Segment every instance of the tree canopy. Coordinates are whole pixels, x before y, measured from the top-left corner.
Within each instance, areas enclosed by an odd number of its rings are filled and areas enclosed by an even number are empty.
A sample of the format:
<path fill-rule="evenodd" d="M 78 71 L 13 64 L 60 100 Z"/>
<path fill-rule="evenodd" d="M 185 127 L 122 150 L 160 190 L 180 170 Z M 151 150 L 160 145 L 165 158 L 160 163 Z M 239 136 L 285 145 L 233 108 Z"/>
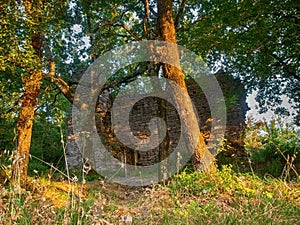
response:
<path fill-rule="evenodd" d="M 278 1 L 216 1 L 184 1 L 173 1 L 174 18 L 178 43 L 200 55 L 208 64 L 213 71 L 222 70 L 240 78 L 244 83 L 249 93 L 255 90 L 259 91 L 256 100 L 258 100 L 260 112 L 273 109 L 276 113 L 288 115 L 290 111 L 280 105 L 282 101 L 281 96 L 285 94 L 296 111 L 295 122 L 299 121 L 299 70 L 299 31 L 300 21 L 299 17 L 300 7 L 298 1 L 294 0 Z M 157 20 L 157 12 L 155 1 L 131 1 L 127 3 L 115 1 L 105 4 L 86 1 L 80 2 L 73 7 L 75 24 L 77 24 L 82 28 L 79 36 L 89 38 L 89 48 L 84 50 L 86 55 L 93 59 L 115 46 L 129 42 L 147 39 L 157 39 L 158 35 L 156 20 Z M 145 2 L 147 7 L 145 10 Z"/>
<path fill-rule="evenodd" d="M 284 109 L 281 105 L 281 95 L 287 95 L 291 103 L 297 111 L 298 115 L 295 115 L 295 122 L 299 122 L 299 92 L 300 88 L 299 65 L 299 47 L 300 5 L 298 1 L 289 0 L 285 1 L 205 1 L 202 3 L 191 3 L 186 7 L 187 15 L 182 25 L 179 39 L 182 44 L 187 43 L 187 47 L 202 55 L 212 67 L 220 68 L 232 74 L 241 78 L 246 86 L 248 91 L 258 90 L 257 100 L 260 107 L 260 112 L 264 112 L 269 109 L 274 110 L 279 114 L 288 114 L 289 109 Z"/>

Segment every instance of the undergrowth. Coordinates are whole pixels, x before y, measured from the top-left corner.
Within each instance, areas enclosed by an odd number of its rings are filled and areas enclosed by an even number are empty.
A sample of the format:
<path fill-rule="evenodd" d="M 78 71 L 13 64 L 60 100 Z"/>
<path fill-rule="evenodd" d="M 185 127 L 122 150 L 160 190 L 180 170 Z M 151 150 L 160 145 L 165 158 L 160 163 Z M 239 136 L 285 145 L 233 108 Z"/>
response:
<path fill-rule="evenodd" d="M 3 187 L 0 192 L 0 218 L 1 224 L 125 224 L 125 218 L 132 218 L 132 224 L 296 224 L 300 219 L 300 185 L 299 181 L 288 182 L 281 179 L 271 178 L 261 178 L 253 174 L 237 173 L 232 170 L 231 166 L 224 166 L 219 171 L 208 173 L 191 172 L 188 168 L 176 175 L 166 185 L 157 185 L 150 187 L 137 188 L 122 186 L 99 179 L 84 182 L 58 181 L 38 177 L 29 179 L 27 190 L 9 186 Z"/>
<path fill-rule="evenodd" d="M 263 175 L 267 174 L 284 179 L 292 179 L 299 176 L 300 168 L 300 138 L 297 134 L 296 130 L 292 127 L 279 121 L 272 120 L 270 123 L 262 122 L 258 122 L 253 124 L 249 123 L 246 130 L 245 141 L 245 150 L 249 155 L 253 169 L 258 175 Z"/>
<path fill-rule="evenodd" d="M 300 179 L 297 168 L 299 145 L 298 146 L 299 137 L 295 136 L 293 131 L 279 128 L 273 124 L 267 126 L 262 123 L 248 128 L 245 143 L 246 150 L 249 155 L 249 170 L 236 170 L 237 162 L 234 166 L 219 164 L 219 169 L 210 173 L 204 172 L 200 173 L 193 170 L 191 166 L 187 166 L 180 172 L 164 183 L 146 187 L 132 187 L 119 185 L 105 180 L 89 168 L 76 171 L 61 170 L 46 162 L 36 157 L 28 181 L 28 185 L 23 189 L 17 185 L 13 186 L 9 181 L 11 167 L 9 165 L 14 160 L 8 152 L 2 152 L 0 159 L 0 224 L 44 224 L 98 224 L 199 224 L 299 224 L 300 218 Z M 269 166 L 273 164 L 272 158 L 277 161 L 279 170 L 274 170 Z M 264 131 L 264 135 L 261 135 L 260 131 Z"/>

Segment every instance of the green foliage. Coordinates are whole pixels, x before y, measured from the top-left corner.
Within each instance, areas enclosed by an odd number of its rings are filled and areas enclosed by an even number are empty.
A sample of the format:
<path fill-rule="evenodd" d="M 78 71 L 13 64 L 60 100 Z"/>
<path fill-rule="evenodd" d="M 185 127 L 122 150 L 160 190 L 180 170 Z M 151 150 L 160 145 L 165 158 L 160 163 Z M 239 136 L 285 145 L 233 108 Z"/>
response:
<path fill-rule="evenodd" d="M 184 171 L 179 174 L 175 176 L 174 177 L 169 187 L 170 188 L 170 192 L 175 195 L 179 193 L 189 196 L 193 195 L 197 196 L 197 195 L 201 194 L 201 193 L 205 187 L 198 182 L 201 175 L 200 175 L 197 173 L 190 173 L 186 171 Z"/>
<path fill-rule="evenodd" d="M 290 111 L 280 106 L 282 101 L 280 97 L 285 94 L 294 101 L 292 107 L 298 110 L 298 115 L 294 115 L 296 123 L 300 121 L 297 117 L 299 116 L 300 101 L 299 96 L 300 65 L 298 53 L 299 45 L 300 11 L 299 2 L 295 0 L 271 1 L 260 0 L 240 1 L 232 1 L 214 0 L 210 1 L 189 1 L 185 9 L 185 16 L 178 32 L 178 42 L 200 55 L 214 70 L 221 69 L 230 74 L 241 77 L 248 91 L 258 90 L 257 100 L 258 100 L 261 112 L 271 109 L 280 115 L 283 110 L 287 115 Z"/>
<path fill-rule="evenodd" d="M 256 177 L 252 177 L 250 186 L 238 178 L 236 173 L 232 170 L 232 166 L 231 165 L 227 166 L 222 166 L 221 170 L 216 172 L 208 173 L 200 173 L 196 172 L 190 173 L 183 172 L 175 176 L 169 186 L 170 191 L 173 195 L 188 196 L 208 196 L 213 197 L 218 195 L 218 192 L 223 191 L 235 192 L 236 195 L 246 196 L 250 198 L 254 197 L 256 193 L 256 188 L 262 188 L 260 184 L 257 182 Z M 262 194 L 268 197 L 268 191 Z"/>
<path fill-rule="evenodd" d="M 300 210 L 298 206 L 290 203 L 289 201 L 279 202 L 281 201 L 264 200 L 260 199 L 255 202 L 240 202 L 239 206 L 235 207 L 226 206 L 225 203 L 216 204 L 212 202 L 207 204 L 201 204 L 194 200 L 190 201 L 184 208 L 178 208 L 171 212 L 165 213 L 161 224 L 171 225 L 174 224 L 183 225 L 190 224 L 188 225 L 209 224 L 241 224 L 239 225 L 248 224 L 289 224 L 298 222 Z"/>
<path fill-rule="evenodd" d="M 0 152 L 2 152 L 5 150 L 10 151 L 11 153 L 15 146 L 14 140 L 15 136 L 14 128 L 15 124 L 15 120 L 9 121 L 6 119 L 0 117 Z"/>
<path fill-rule="evenodd" d="M 282 197 L 293 193 L 291 189 L 284 190 L 286 183 L 275 179 L 262 179 L 256 176 L 245 174 L 238 174 L 233 171 L 230 166 L 223 166 L 221 170 L 211 173 L 192 173 L 184 172 L 175 176 L 168 186 L 171 195 L 174 200 L 175 207 L 164 211 L 164 215 L 161 224 L 256 224 L 286 224 L 287 222 L 298 221 L 300 209 L 299 205 L 290 201 L 294 197 L 290 198 Z M 265 212 L 272 212 L 271 214 Z"/>
<path fill-rule="evenodd" d="M 32 192 L 19 190 L 0 190 L 0 221 L 4 224 L 27 224 L 44 223 L 89 224 L 93 223 L 108 224 L 104 217 L 114 223 L 120 222 L 121 218 L 131 210 L 135 224 L 173 224 L 296 224 L 300 219 L 299 196 L 292 196 L 300 191 L 297 183 L 289 184 L 277 180 L 263 179 L 245 174 L 236 174 L 230 166 L 224 166 L 221 170 L 213 173 L 204 173 L 192 172 L 188 169 L 175 176 L 162 191 L 143 189 L 147 195 L 121 187 L 115 188 L 109 184 L 97 183 L 98 175 L 80 173 L 79 181 L 93 180 L 93 186 L 101 186 L 98 197 L 83 198 L 84 186 L 80 193 L 73 191 L 77 184 L 65 192 L 66 182 L 54 188 L 55 182 L 50 181 L 47 187 L 38 185 L 32 188 Z M 113 48 L 129 42 L 145 39 L 157 39 L 157 28 L 156 1 L 149 1 L 151 14 L 148 20 L 143 24 L 145 17 L 143 1 L 113 1 L 76 0 L 70 1 L 52 0 L 43 2 L 43 7 L 32 9 L 33 13 L 29 16 L 24 10 L 23 1 L 2 1 L 0 11 L 0 136 L 1 170 L 5 170 L 11 162 L 11 152 L 15 147 L 15 126 L 23 90 L 22 78 L 31 70 L 42 65 L 43 71 L 47 73 L 50 58 L 56 62 L 56 74 L 70 84 L 77 81 L 82 73 L 96 57 Z M 262 111 L 266 108 L 274 107 L 281 102 L 280 95 L 285 94 L 295 102 L 294 107 L 299 110 L 299 17 L 299 2 L 295 0 L 272 1 L 258 0 L 244 1 L 222 0 L 198 1 L 192 0 L 186 3 L 177 32 L 178 42 L 203 57 L 214 70 L 220 69 L 242 79 L 249 91 L 259 88 L 258 98 Z M 36 110 L 33 131 L 29 172 L 33 175 L 46 173 L 49 167 L 39 160 L 43 160 L 59 168 L 63 166 L 63 144 L 70 105 L 61 94 L 57 87 L 44 79 Z M 269 125 L 249 126 L 245 146 L 256 169 L 262 168 L 260 173 L 268 173 L 285 178 L 299 170 L 299 140 L 294 131 L 273 123 Z M 30 35 L 34 29 L 43 32 L 43 60 L 39 63 L 32 48 Z M 110 77 L 112 82 L 127 76 L 137 69 L 143 70 L 144 64 L 130 66 Z M 239 97 L 225 87 L 226 103 L 229 110 Z M 175 18 L 183 1 L 175 0 L 173 4 Z M 40 15 L 42 19 L 38 25 L 31 16 Z M 69 201 L 55 206 L 54 202 L 65 198 Z M 39 181 L 35 180 L 29 184 L 35 186 Z M 118 88 L 125 87 L 123 82 Z M 108 196 L 100 196 L 103 192 Z"/>
<path fill-rule="evenodd" d="M 49 57 L 49 48 L 55 49 L 54 56 L 57 50 L 66 51 L 56 45 L 56 35 L 60 35 L 64 25 L 68 22 L 63 20 L 66 4 L 59 1 L 54 0 L 45 2 L 38 6 L 26 8 L 24 2 L 14 1 L 7 1 L 1 5 L 0 14 L 0 27 L 1 31 L 0 36 L 0 151 L 7 150 L 11 152 L 16 149 L 15 143 L 13 139 L 16 135 L 16 126 L 20 105 L 24 90 L 23 83 L 23 78 L 30 76 L 30 71 L 43 66 L 43 72 L 47 71 Z M 57 109 L 63 110 L 65 117 L 70 108 L 57 90 L 53 85 L 43 81 L 36 111 L 36 115 L 34 129 L 32 139 L 32 154 L 56 165 L 59 161 L 62 155 L 62 149 L 58 124 L 53 122 L 59 113 Z M 43 36 L 43 60 L 38 59 L 32 46 L 32 38 L 31 36 L 33 32 L 41 32 Z M 37 162 L 33 162 L 31 170 L 38 168 L 40 169 L 45 168 Z M 49 37 L 53 38 L 51 45 L 49 42 Z M 33 4 L 37 3 L 33 0 Z M 38 19 L 39 23 L 35 23 Z"/>
<path fill-rule="evenodd" d="M 36 119 L 33 127 L 32 140 L 32 144 L 30 154 L 34 156 L 39 159 L 31 158 L 29 165 L 29 174 L 34 174 L 34 170 L 40 174 L 47 171 L 50 167 L 41 161 L 44 161 L 52 165 L 57 168 L 61 169 L 65 166 L 64 152 L 63 150 L 66 139 L 66 129 L 64 120 L 60 122 L 58 121 L 52 121 L 52 119 L 56 115 L 51 116 L 49 120 L 44 114 L 42 117 L 40 112 Z M 59 124 L 63 125 L 62 129 L 60 129 Z M 64 141 L 64 143 L 61 142 Z"/>
<path fill-rule="evenodd" d="M 55 189 L 44 184 L 40 184 L 35 188 L 43 188 L 48 190 L 44 192 L 47 195 L 51 195 L 51 199 L 46 199 L 45 196 L 41 196 L 40 194 L 29 191 L 19 190 L 13 187 L 9 189 L 5 190 L 5 209 L 6 213 L 0 209 L 0 221 L 4 224 L 42 224 L 62 224 L 62 220 L 66 224 L 88 224 L 91 220 L 90 211 L 94 202 L 95 195 L 83 200 L 76 197 L 76 192 L 65 193 L 64 191 Z M 49 203 L 53 205 L 51 207 Z M 57 207 L 53 207 L 54 204 Z"/>
<path fill-rule="evenodd" d="M 272 178 L 263 179 L 252 175 L 235 173 L 230 166 L 224 166 L 222 170 L 209 173 L 192 172 L 187 168 L 184 172 L 177 175 L 165 186 L 157 185 L 150 187 L 138 188 L 119 185 L 101 180 L 86 183 L 64 182 L 58 182 L 48 179 L 38 178 L 30 179 L 29 191 L 21 190 L 15 187 L 3 188 L 0 197 L 3 207 L 0 207 L 0 221 L 4 224 L 37 224 L 42 222 L 46 224 L 61 224 L 62 220 L 66 224 L 122 224 L 125 215 L 132 215 L 132 224 L 144 224 L 146 220 L 148 224 L 264 224 L 297 224 L 300 218 L 300 207 L 299 182 L 287 182 Z"/>
<path fill-rule="evenodd" d="M 299 167 L 300 157 L 300 139 L 297 135 L 295 130 L 288 126 L 283 126 L 282 122 L 277 123 L 273 120 L 270 124 L 260 122 L 255 124 L 249 124 L 247 129 L 245 141 L 245 147 L 246 151 L 250 154 L 251 159 L 255 167 L 261 167 L 261 172 L 266 174 L 268 173 L 272 175 L 277 177 L 281 175 L 286 178 L 291 176 L 289 175 L 297 175 L 300 169 Z"/>
<path fill-rule="evenodd" d="M 15 125 L 14 120 L 10 121 L 12 120 L 7 121 L 7 119 L 3 118 L 0 117 L 0 185 L 1 185 L 9 179 L 11 175 L 11 167 L 13 159 L 13 151 L 15 148 L 16 143 L 15 140 L 15 136 L 14 127 Z M 4 175 L 5 179 L 2 179 Z M 7 179 L 6 181 L 4 180 Z"/>

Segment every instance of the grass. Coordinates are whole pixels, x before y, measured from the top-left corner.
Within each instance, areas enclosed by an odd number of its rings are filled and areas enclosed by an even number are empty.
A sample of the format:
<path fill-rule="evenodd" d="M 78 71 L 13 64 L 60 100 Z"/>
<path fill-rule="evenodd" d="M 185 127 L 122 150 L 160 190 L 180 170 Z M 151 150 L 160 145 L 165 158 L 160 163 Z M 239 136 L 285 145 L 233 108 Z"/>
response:
<path fill-rule="evenodd" d="M 252 174 L 234 172 L 230 166 L 224 166 L 217 171 L 210 173 L 203 173 L 193 172 L 187 168 L 175 176 L 164 185 L 157 185 L 150 187 L 137 188 L 118 185 L 98 178 L 87 182 L 55 181 L 51 178 L 43 177 L 30 178 L 28 188 L 24 189 L 7 185 L 0 190 L 0 224 L 124 224 L 124 217 L 132 218 L 132 224 L 269 224 L 299 224 L 300 218 L 300 184 L 298 179 L 289 182 L 274 178 L 268 177 L 261 178 Z"/>
<path fill-rule="evenodd" d="M 300 186 L 298 182 L 287 183 L 277 179 L 266 178 L 262 179 L 252 175 L 246 174 L 237 174 L 232 171 L 230 167 L 223 167 L 221 170 L 213 174 L 182 174 L 175 178 L 171 185 L 172 195 L 179 200 L 175 208 L 166 212 L 162 224 L 293 224 L 297 224 L 300 219 Z"/>

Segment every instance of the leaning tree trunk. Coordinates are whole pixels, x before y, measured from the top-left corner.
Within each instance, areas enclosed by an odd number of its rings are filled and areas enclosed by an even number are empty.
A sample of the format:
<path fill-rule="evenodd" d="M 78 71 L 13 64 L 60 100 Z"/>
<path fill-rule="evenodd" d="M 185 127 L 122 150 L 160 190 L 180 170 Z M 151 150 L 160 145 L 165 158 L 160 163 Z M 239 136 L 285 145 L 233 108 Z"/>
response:
<path fill-rule="evenodd" d="M 205 142 L 203 137 L 200 131 L 195 112 L 192 103 L 190 99 L 183 99 L 182 97 L 174 88 L 170 87 L 170 91 L 171 91 L 174 97 L 174 102 L 179 110 L 179 114 L 185 127 L 184 134 L 188 149 L 193 150 L 193 162 L 195 169 L 205 169 L 214 167 L 212 154 L 207 150 Z M 161 40 L 177 44 L 175 27 L 173 19 L 172 10 L 172 0 L 158 0 L 158 31 L 159 29 Z M 181 69 L 172 65 L 164 64 L 163 69 L 165 77 L 173 81 L 187 93 L 187 88 L 185 82 L 185 76 Z M 173 56 L 178 63 L 179 62 L 179 55 L 178 51 L 166 53 Z M 212 163 L 209 166 L 208 163 Z M 176 64 L 180 65 L 179 63 Z"/>
<path fill-rule="evenodd" d="M 21 100 L 21 109 L 18 120 L 17 125 L 17 149 L 14 161 L 13 167 L 13 171 L 12 182 L 16 184 L 17 183 L 22 185 L 22 186 L 26 184 L 27 176 L 27 172 L 29 160 L 29 155 L 31 143 L 32 130 L 35 111 L 40 90 L 42 75 L 41 61 L 42 59 L 42 37 L 37 27 L 34 27 L 31 36 L 31 44 L 34 50 L 37 57 L 39 68 L 29 71 L 27 75 L 22 78 L 24 92 L 23 96 Z M 25 7 L 27 14 L 33 18 L 36 18 L 37 26 L 38 26 L 40 17 L 36 15 L 32 15 L 31 11 L 33 6 L 31 1 L 25 1 Z"/>

